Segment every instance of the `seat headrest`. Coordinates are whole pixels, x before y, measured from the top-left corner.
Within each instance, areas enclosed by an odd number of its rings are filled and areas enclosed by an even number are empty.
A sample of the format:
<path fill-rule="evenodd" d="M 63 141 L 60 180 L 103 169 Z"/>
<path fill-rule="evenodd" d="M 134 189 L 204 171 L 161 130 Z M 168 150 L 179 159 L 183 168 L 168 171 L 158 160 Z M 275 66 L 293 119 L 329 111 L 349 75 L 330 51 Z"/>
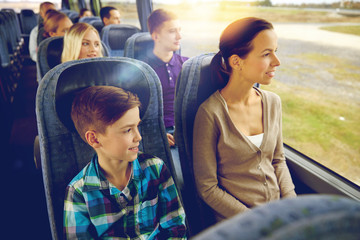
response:
<path fill-rule="evenodd" d="M 26 9 L 22 9 L 21 12 L 22 15 L 25 16 L 32 16 L 36 14 L 32 11 L 34 10 Z"/>
<path fill-rule="evenodd" d="M 60 38 L 56 38 L 50 41 L 47 48 L 47 60 L 49 68 L 51 69 L 61 63 L 61 58 L 63 47 L 63 37 L 58 37 Z"/>
<path fill-rule="evenodd" d="M 124 49 L 125 43 L 128 38 L 134 34 L 140 32 L 140 30 L 136 27 L 130 25 L 120 24 L 122 25 L 113 24 L 115 25 L 110 25 L 106 27 L 109 28 L 108 33 L 108 40 L 110 48 L 110 49 L 115 50 L 120 50 Z"/>
<path fill-rule="evenodd" d="M 205 57 L 201 63 L 200 68 L 201 69 L 200 74 L 199 86 L 198 87 L 197 102 L 198 106 L 203 102 L 212 94 L 217 90 L 216 86 L 212 83 L 211 78 L 211 73 L 210 64 L 212 59 L 214 55 L 210 55 L 206 57 Z"/>
<path fill-rule="evenodd" d="M 151 54 L 147 52 L 152 52 L 154 47 L 154 42 L 150 34 L 141 34 L 143 35 L 139 35 L 135 40 L 134 49 L 134 58 L 137 59 L 142 59 L 143 57 L 148 56 Z"/>
<path fill-rule="evenodd" d="M 56 89 L 56 101 L 55 105 L 58 116 L 62 123 L 67 127 L 69 131 L 75 131 L 75 128 L 70 116 L 72 103 L 76 92 L 90 86 L 104 85 L 120 87 L 134 93 L 138 96 L 141 103 L 140 113 L 140 117 L 144 116 L 149 103 L 150 95 L 149 83 L 148 83 L 141 67 L 133 61 L 126 61 L 122 62 L 114 61 L 96 61 L 84 62 L 66 68 L 59 76 Z"/>

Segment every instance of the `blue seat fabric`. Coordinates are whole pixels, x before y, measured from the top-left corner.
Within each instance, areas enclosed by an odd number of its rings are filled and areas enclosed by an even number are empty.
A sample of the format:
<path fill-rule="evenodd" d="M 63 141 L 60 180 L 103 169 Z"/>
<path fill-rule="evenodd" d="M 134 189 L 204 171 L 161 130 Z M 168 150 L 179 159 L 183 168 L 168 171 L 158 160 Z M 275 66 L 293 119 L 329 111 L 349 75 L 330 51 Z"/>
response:
<path fill-rule="evenodd" d="M 224 221 L 206 230 L 192 239 L 195 240 L 216 240 L 220 239 L 235 240 L 239 239 L 246 240 L 307 240 L 311 239 L 322 240 L 334 240 L 339 239 L 354 240 L 359 239 L 360 233 L 360 202 L 344 197 L 329 195 L 302 195 L 295 198 L 290 198 L 272 202 L 252 209 L 251 211 L 239 214 L 230 219 Z"/>

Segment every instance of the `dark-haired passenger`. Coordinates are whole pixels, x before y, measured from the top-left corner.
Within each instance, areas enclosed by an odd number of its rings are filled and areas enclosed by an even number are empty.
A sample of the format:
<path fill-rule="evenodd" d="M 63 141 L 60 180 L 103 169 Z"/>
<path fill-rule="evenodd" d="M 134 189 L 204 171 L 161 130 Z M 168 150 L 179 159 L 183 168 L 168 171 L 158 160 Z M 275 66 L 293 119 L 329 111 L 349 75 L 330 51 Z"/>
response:
<path fill-rule="evenodd" d="M 82 8 L 81 10 L 80 8 L 79 17 L 79 18 L 86 17 L 91 17 L 93 16 L 92 12 L 88 9 L 86 8 Z"/>
<path fill-rule="evenodd" d="M 104 26 L 107 26 L 111 24 L 120 24 L 121 20 L 121 15 L 119 11 L 114 7 L 108 6 L 101 8 L 100 12 L 100 16 Z"/>
<path fill-rule="evenodd" d="M 77 176 L 67 185 L 64 209 L 64 239 L 186 239 L 185 214 L 170 172 L 162 160 L 154 156 L 139 152 L 139 143 L 142 138 L 138 129 L 140 123 L 139 110 L 140 103 L 138 97 L 132 93 L 117 87 L 109 86 L 93 86 L 85 89 L 76 95 L 72 105 L 71 116 L 76 129 L 83 140 L 95 150 L 96 154 Z"/>
<path fill-rule="evenodd" d="M 194 125 L 193 140 L 193 150 L 194 172 L 197 188 L 201 197 L 212 209 L 218 221 L 229 218 L 238 213 L 246 211 L 251 208 L 278 199 L 296 196 L 293 183 L 285 160 L 282 135 L 282 121 L 281 100 L 277 94 L 254 87 L 255 82 L 264 85 L 270 84 L 280 63 L 276 53 L 278 46 L 276 34 L 271 23 L 265 20 L 251 17 L 238 20 L 230 24 L 223 32 L 220 38 L 219 48 L 220 50 L 212 60 L 211 66 L 213 81 L 218 90 L 202 103 L 197 112 Z"/>

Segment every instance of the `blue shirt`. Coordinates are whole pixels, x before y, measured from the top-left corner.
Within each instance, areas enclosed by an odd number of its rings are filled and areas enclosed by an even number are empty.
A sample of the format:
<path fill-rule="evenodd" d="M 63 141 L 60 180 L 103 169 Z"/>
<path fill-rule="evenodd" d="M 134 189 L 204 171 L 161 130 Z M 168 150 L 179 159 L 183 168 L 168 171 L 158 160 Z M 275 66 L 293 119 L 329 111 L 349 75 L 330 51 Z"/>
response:
<path fill-rule="evenodd" d="M 70 183 L 67 187 L 66 192 L 64 211 L 64 231 L 65 239 L 81 239 L 108 238 L 131 239 L 186 239 L 185 216 L 174 182 L 164 162 L 160 159 L 146 154 L 140 153 L 137 158 L 132 164 L 132 175 L 127 186 L 121 191 L 107 180 L 99 168 L 97 155 L 94 156 L 92 160 Z"/>
<path fill-rule="evenodd" d="M 157 74 L 161 82 L 163 94 L 163 101 L 164 121 L 165 127 L 170 127 L 175 125 L 174 116 L 174 105 L 175 91 L 176 81 L 181 70 L 183 63 L 189 58 L 178 55 L 174 53 L 172 59 L 167 63 L 164 62 L 156 56 L 152 52 L 147 56 L 141 60 L 149 64 L 154 70 Z"/>

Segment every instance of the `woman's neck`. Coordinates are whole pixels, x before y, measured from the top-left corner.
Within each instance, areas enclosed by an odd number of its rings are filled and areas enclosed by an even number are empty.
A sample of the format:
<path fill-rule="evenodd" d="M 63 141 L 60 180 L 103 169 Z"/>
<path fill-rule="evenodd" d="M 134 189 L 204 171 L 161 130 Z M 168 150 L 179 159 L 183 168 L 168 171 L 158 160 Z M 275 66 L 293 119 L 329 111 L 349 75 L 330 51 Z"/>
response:
<path fill-rule="evenodd" d="M 228 84 L 222 89 L 220 91 L 221 94 L 228 104 L 237 103 L 241 103 L 245 105 L 248 105 L 252 98 L 257 95 L 255 90 L 253 88 L 253 83 L 250 83 L 246 81 L 242 81 L 239 79 L 237 79 L 232 75 L 231 74 Z"/>

